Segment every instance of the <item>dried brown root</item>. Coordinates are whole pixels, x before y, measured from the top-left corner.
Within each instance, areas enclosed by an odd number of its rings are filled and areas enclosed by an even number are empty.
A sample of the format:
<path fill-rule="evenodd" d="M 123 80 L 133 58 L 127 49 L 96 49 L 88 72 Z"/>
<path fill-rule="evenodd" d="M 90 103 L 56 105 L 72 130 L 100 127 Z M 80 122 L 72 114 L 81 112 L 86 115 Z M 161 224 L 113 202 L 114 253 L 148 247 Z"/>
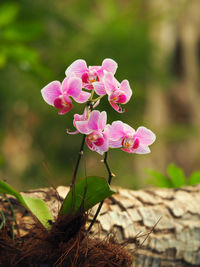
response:
<path fill-rule="evenodd" d="M 85 236 L 85 232 L 86 215 L 82 214 L 74 218 L 67 216 L 60 217 L 52 226 L 51 230 L 47 231 L 36 226 L 32 230 L 28 235 L 23 238 L 19 238 L 14 241 L 9 236 L 6 229 L 0 232 L 0 266 L 23 266 L 34 267 L 38 266 L 43 267 L 57 266 L 74 267 L 90 267 L 94 266 L 101 267 L 110 267 L 114 266 L 119 267 L 129 267 L 132 263 L 132 257 L 124 248 L 108 239 L 103 241 Z"/>

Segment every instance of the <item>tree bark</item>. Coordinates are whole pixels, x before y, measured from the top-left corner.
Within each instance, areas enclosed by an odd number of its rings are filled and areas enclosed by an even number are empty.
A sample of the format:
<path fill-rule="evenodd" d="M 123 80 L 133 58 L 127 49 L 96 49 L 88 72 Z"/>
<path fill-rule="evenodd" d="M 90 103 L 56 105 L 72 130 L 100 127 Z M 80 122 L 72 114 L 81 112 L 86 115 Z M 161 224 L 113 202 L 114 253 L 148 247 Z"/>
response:
<path fill-rule="evenodd" d="M 104 238 L 113 233 L 118 242 L 127 243 L 127 247 L 135 256 L 135 266 L 149 266 L 153 267 L 162 266 L 200 266 L 200 184 L 192 187 L 185 187 L 177 189 L 161 189 L 149 188 L 136 191 L 120 188 L 116 188 L 116 194 L 106 200 L 98 218 L 92 229 L 92 233 L 97 237 Z M 67 187 L 59 186 L 56 193 L 54 189 L 48 188 L 36 190 L 32 190 L 26 193 L 30 196 L 40 197 L 48 204 L 55 217 L 57 213 L 62 200 L 69 190 Z M 15 209 L 16 218 L 19 228 L 20 234 L 24 235 L 32 225 L 33 221 L 29 214 L 21 207 L 17 203 L 11 196 L 10 198 L 11 202 Z M 10 207 L 8 203 L 5 199 L 0 199 L 0 210 L 4 211 L 8 221 L 12 220 L 10 216 Z M 96 208 L 95 206 L 89 214 L 88 226 L 91 220 Z"/>

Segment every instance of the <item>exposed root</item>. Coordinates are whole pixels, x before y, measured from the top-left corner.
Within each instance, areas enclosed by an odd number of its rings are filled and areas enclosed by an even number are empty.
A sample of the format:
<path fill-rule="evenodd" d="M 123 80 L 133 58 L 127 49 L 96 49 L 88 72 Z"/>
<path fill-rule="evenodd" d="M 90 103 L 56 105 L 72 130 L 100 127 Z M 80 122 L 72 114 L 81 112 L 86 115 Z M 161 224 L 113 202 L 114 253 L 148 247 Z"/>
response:
<path fill-rule="evenodd" d="M 85 227 L 86 219 L 87 219 L 85 214 L 73 218 L 69 216 L 64 216 L 57 219 L 49 232 L 36 226 L 32 229 L 28 235 L 22 238 L 18 238 L 14 242 L 8 233 L 8 229 L 4 228 L 0 233 L 0 266 L 24 266 L 30 267 L 43 266 L 48 267 L 52 266 L 79 267 L 90 267 L 94 266 L 101 267 L 110 267 L 114 266 L 119 267 L 127 267 L 132 265 L 132 258 L 128 252 L 121 246 L 108 239 L 103 241 L 97 239 L 93 239 L 86 235 Z"/>

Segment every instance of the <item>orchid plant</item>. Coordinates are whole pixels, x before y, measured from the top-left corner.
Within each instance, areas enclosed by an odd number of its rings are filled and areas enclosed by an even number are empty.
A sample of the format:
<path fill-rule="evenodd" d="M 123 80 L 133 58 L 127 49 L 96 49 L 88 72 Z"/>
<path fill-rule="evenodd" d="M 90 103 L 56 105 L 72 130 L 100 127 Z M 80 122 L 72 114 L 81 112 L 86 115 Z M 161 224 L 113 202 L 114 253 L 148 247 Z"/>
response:
<path fill-rule="evenodd" d="M 124 80 L 120 83 L 114 76 L 118 66 L 114 60 L 110 59 L 104 59 L 101 66 L 88 66 L 84 60 L 80 59 L 73 62 L 67 69 L 65 73 L 66 75 L 62 83 L 59 81 L 52 81 L 41 90 L 42 97 L 46 103 L 57 109 L 59 115 L 63 115 L 69 112 L 73 109 L 73 101 L 81 104 L 84 103 L 83 114 L 74 114 L 73 124 L 75 131 L 66 130 L 66 133 L 71 135 L 78 134 L 83 134 L 82 141 L 69 192 L 64 200 L 58 215 L 64 215 L 69 214 L 74 217 L 81 212 L 84 212 L 100 202 L 99 206 L 87 231 L 88 233 L 94 223 L 103 203 L 104 199 L 112 195 L 115 192 L 110 187 L 113 174 L 108 164 L 107 159 L 108 150 L 114 148 L 121 148 L 124 152 L 140 154 L 146 154 L 150 152 L 149 146 L 155 141 L 155 134 L 150 130 L 142 126 L 135 130 L 127 124 L 119 120 L 111 123 L 113 124 L 107 124 L 107 115 L 106 111 L 100 111 L 96 109 L 101 99 L 106 95 L 109 103 L 118 114 L 126 111 L 120 106 L 128 103 L 132 95 L 132 91 L 128 80 Z M 50 229 L 53 218 L 46 204 L 41 200 L 28 197 L 21 194 L 4 182 L 0 180 L 0 191 L 1 193 L 14 195 L 23 206 L 30 211 L 33 215 L 45 228 Z M 101 177 L 86 177 L 77 182 L 76 179 L 80 161 L 83 154 L 85 142 L 89 149 L 105 156 L 103 161 L 108 172 L 108 180 Z"/>

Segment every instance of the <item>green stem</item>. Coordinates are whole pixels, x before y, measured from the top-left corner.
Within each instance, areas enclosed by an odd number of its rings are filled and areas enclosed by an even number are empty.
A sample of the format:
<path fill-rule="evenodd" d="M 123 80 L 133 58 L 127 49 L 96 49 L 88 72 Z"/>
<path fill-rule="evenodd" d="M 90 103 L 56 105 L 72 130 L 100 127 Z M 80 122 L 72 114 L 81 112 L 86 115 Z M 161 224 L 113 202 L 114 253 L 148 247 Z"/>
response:
<path fill-rule="evenodd" d="M 104 96 L 100 96 L 96 98 L 91 100 L 91 102 L 96 102 L 102 98 Z"/>
<path fill-rule="evenodd" d="M 111 172 L 111 171 L 107 161 L 107 154 L 108 156 L 107 152 L 105 152 L 104 163 L 108 172 L 109 176 L 108 177 L 108 183 L 110 186 L 112 179 L 112 177 L 116 176 Z"/>
<path fill-rule="evenodd" d="M 92 99 L 94 94 L 94 90 L 92 90 L 91 95 L 89 99 L 89 101 L 93 102 L 91 101 L 94 101 Z"/>
<path fill-rule="evenodd" d="M 72 200 L 73 198 L 72 205 L 72 210 L 74 209 L 75 201 L 75 184 L 78 171 L 81 158 L 83 155 L 84 151 L 84 147 L 86 135 L 83 135 L 83 137 L 80 148 L 79 153 L 76 164 L 72 179 L 72 181 L 70 185 L 70 189 L 72 190 Z M 60 210 L 61 211 L 62 209 L 62 205 Z"/>
<path fill-rule="evenodd" d="M 73 188 L 75 183 L 78 170 L 81 158 L 84 152 L 84 148 L 85 140 L 86 135 L 83 135 L 83 137 L 81 145 L 79 152 L 79 153 L 76 164 L 72 179 L 72 181 L 70 187 L 71 188 Z"/>
<path fill-rule="evenodd" d="M 96 219 L 99 214 L 101 209 L 104 202 L 104 201 L 105 200 L 101 201 L 93 218 L 86 232 L 86 236 L 89 233 L 92 227 L 96 221 Z M 112 179 L 112 177 L 116 176 L 111 172 L 111 171 L 107 161 L 107 152 L 105 152 L 104 160 L 103 161 L 105 165 L 108 172 L 108 183 L 110 186 Z"/>

